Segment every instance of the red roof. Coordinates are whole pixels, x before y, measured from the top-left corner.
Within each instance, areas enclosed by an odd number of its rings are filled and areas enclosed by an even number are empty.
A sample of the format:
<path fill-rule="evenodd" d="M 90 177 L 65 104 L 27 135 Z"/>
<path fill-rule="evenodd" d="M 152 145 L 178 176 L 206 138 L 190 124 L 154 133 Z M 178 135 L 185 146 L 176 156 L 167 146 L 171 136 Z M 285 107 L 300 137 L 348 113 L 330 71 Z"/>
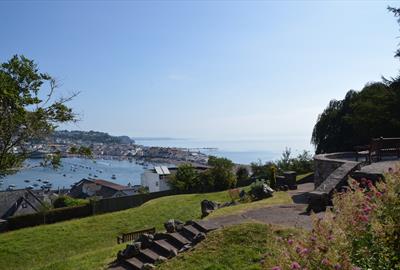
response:
<path fill-rule="evenodd" d="M 93 180 L 92 180 L 95 184 L 103 186 L 116 190 L 122 190 L 131 189 L 131 187 L 121 185 L 108 181 L 100 179 L 95 179 Z"/>

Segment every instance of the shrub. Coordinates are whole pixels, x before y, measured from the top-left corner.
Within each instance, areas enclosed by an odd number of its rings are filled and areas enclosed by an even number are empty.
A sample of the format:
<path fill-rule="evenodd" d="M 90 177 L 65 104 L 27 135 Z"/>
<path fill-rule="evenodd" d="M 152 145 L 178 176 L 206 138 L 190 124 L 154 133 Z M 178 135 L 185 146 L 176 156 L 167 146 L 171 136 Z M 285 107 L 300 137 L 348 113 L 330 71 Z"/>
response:
<path fill-rule="evenodd" d="M 238 186 L 241 186 L 246 183 L 249 179 L 249 172 L 247 168 L 243 166 L 241 166 L 237 169 L 236 173 L 237 183 Z"/>
<path fill-rule="evenodd" d="M 190 164 L 189 163 L 187 164 L 183 164 L 178 167 L 176 174 L 172 176 L 169 180 L 169 182 L 173 188 L 179 191 L 198 191 L 199 187 L 199 175 L 195 168 Z"/>
<path fill-rule="evenodd" d="M 256 180 L 250 187 L 250 194 L 254 200 L 260 200 L 271 196 L 269 193 L 265 192 L 264 187 L 265 187 L 264 185 L 266 184 L 264 180 Z"/>
<path fill-rule="evenodd" d="M 271 177 L 271 166 L 272 166 L 276 165 L 272 162 L 268 162 L 264 164 L 263 164 L 260 159 L 258 162 L 255 162 L 251 163 L 252 175 L 253 178 L 260 179 L 270 179 Z"/>
<path fill-rule="evenodd" d="M 284 152 L 282 154 L 282 158 L 276 162 L 276 166 L 277 168 L 280 172 L 289 171 L 295 171 L 299 174 L 309 173 L 309 172 L 313 171 L 314 167 L 314 163 L 312 155 L 307 151 L 305 150 L 296 157 L 294 158 L 291 157 L 291 150 L 290 148 L 286 148 Z"/>
<path fill-rule="evenodd" d="M 65 195 L 61 195 L 53 201 L 53 207 L 56 208 L 70 207 L 74 206 L 85 205 L 89 203 L 88 200 L 82 199 L 78 199 L 70 197 Z"/>

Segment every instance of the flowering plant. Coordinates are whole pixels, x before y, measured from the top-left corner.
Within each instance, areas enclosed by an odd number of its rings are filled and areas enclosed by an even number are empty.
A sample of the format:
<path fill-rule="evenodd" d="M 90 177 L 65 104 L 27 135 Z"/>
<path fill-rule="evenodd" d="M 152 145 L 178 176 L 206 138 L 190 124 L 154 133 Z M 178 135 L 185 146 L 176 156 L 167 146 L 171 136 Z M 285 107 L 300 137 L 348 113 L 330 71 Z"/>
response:
<path fill-rule="evenodd" d="M 345 192 L 334 194 L 333 199 L 334 209 L 326 212 L 324 218 L 313 215 L 313 230 L 308 234 L 302 236 L 282 238 L 278 239 L 284 247 L 280 253 L 280 264 L 267 269 L 279 270 L 288 269 L 300 269 L 304 270 L 319 269 L 349 270 L 374 269 L 384 270 L 395 269 L 400 269 L 400 170 L 391 170 L 385 176 L 385 181 L 378 181 L 375 185 L 372 181 L 364 179 L 360 181 L 350 180 L 349 186 Z"/>

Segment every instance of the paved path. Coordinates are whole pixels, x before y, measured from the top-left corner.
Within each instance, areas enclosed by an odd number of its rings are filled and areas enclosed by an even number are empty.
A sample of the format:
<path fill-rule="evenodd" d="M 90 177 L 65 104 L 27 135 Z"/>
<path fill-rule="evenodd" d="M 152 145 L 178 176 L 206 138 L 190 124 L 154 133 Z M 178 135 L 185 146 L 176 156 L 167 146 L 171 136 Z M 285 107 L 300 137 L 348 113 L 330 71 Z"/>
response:
<path fill-rule="evenodd" d="M 360 171 L 362 172 L 369 173 L 384 173 L 388 172 L 389 168 L 393 168 L 393 169 L 399 166 L 400 166 L 400 159 L 397 159 L 393 160 L 385 160 L 378 162 L 373 162 L 372 164 L 365 166 L 362 167 Z"/>
<path fill-rule="evenodd" d="M 288 191 L 292 198 L 295 204 L 268 206 L 255 209 L 250 209 L 241 213 L 213 218 L 210 218 L 201 222 L 217 227 L 223 227 L 231 225 L 254 221 L 270 224 L 299 227 L 309 230 L 312 229 L 311 217 L 305 213 L 307 206 L 307 198 L 306 194 L 314 189 L 314 183 L 307 183 L 298 186 L 298 190 Z M 323 215 L 323 213 L 319 213 L 318 215 Z"/>

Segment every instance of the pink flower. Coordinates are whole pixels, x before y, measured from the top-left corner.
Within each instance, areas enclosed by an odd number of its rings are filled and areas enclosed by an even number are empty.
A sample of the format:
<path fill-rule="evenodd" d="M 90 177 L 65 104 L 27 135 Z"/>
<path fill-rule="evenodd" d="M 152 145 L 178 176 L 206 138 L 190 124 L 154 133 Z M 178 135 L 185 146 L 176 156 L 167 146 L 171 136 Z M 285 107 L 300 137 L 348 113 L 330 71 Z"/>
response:
<path fill-rule="evenodd" d="M 310 238 L 311 241 L 315 242 L 317 239 L 313 234 Z"/>
<path fill-rule="evenodd" d="M 288 244 L 292 245 L 294 241 L 291 239 L 289 239 L 288 242 Z"/>
<path fill-rule="evenodd" d="M 336 270 L 340 270 L 341 269 L 341 265 L 338 263 L 334 265 L 334 269 Z"/>
<path fill-rule="evenodd" d="M 297 262 L 292 262 L 291 267 L 291 269 L 301 269 L 301 267 L 299 263 Z"/>
<path fill-rule="evenodd" d="M 361 221 L 368 222 L 369 218 L 368 220 L 368 216 L 364 215 L 359 215 L 359 218 Z"/>
<path fill-rule="evenodd" d="M 271 270 L 281 270 L 281 267 L 279 266 L 274 266 L 274 268 L 273 266 Z"/>
<path fill-rule="evenodd" d="M 330 263 L 328 259 L 325 258 L 320 262 L 324 265 L 330 265 Z"/>
<path fill-rule="evenodd" d="M 359 267 L 353 267 L 352 270 L 363 270 Z"/>
<path fill-rule="evenodd" d="M 309 253 L 309 249 L 307 248 L 305 248 L 301 250 L 300 254 L 303 255 L 308 254 Z"/>

